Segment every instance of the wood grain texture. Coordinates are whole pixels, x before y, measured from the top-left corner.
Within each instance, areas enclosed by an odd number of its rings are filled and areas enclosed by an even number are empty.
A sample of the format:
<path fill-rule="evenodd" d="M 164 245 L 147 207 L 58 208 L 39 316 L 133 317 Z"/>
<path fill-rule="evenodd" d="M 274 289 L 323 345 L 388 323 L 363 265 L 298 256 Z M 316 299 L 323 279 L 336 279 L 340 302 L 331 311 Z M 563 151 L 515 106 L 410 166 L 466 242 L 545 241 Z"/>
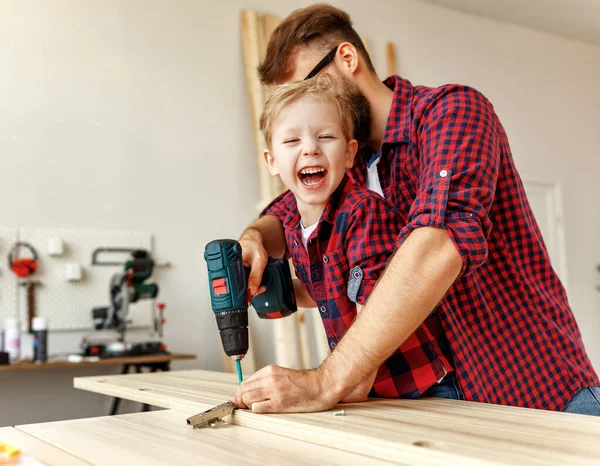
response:
<path fill-rule="evenodd" d="M 381 466 L 390 463 L 357 454 L 342 451 L 244 427 L 223 423 L 215 428 L 193 429 L 181 422 L 184 412 L 166 410 L 162 411 L 18 426 L 19 430 L 63 449 L 96 465 L 252 465 L 308 465 L 319 464 L 327 457 L 327 464 L 338 465 L 360 464 Z M 189 411 L 187 415 L 195 414 Z"/>
<path fill-rule="evenodd" d="M 174 353 L 165 355 L 151 355 L 111 358 L 102 359 L 98 361 L 85 361 L 74 363 L 69 362 L 65 360 L 60 360 L 43 363 L 23 362 L 10 365 L 0 365 L 0 372 L 40 370 L 67 368 L 73 368 L 85 366 L 105 366 L 114 365 L 135 364 L 158 363 L 166 362 L 175 360 L 196 359 L 196 354 Z"/>
<path fill-rule="evenodd" d="M 396 54 L 395 47 L 393 43 L 387 41 L 386 46 L 386 54 L 388 70 L 388 76 L 397 75 Z"/>
<path fill-rule="evenodd" d="M 481 461 L 493 464 L 598 464 L 600 460 L 600 419 L 595 417 L 440 399 L 416 400 L 380 400 L 357 404 L 337 406 L 346 410 L 346 417 L 333 416 L 331 412 L 300 414 L 257 415 L 245 410 L 236 411 L 227 421 L 245 427 L 288 436 L 311 443 L 329 446 L 385 460 L 400 458 L 410 464 L 474 464 Z M 200 411 L 231 398 L 237 388 L 234 375 L 204 371 L 180 371 L 168 373 L 76 378 L 75 387 L 109 395 L 184 411 Z"/>
<path fill-rule="evenodd" d="M 33 436 L 12 427 L 4 427 L 0 429 L 0 442 L 6 443 L 19 449 L 22 455 L 26 455 L 33 458 L 46 466 L 87 466 L 90 464 L 74 456 Z M 10 464 L 19 465 L 15 462 Z"/>

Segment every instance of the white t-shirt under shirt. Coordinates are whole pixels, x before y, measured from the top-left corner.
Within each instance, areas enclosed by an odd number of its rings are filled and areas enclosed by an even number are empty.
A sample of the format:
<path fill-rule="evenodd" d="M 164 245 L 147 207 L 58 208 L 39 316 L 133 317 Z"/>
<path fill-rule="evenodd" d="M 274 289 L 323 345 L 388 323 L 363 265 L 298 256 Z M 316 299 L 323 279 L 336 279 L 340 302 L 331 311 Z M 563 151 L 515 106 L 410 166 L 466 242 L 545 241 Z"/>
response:
<path fill-rule="evenodd" d="M 377 152 L 373 157 L 367 164 L 367 188 L 377 193 L 385 198 L 382 189 L 378 173 L 377 167 L 380 160 L 380 152 Z"/>
<path fill-rule="evenodd" d="M 305 249 L 307 249 L 307 243 L 310 236 L 316 228 L 318 224 L 318 222 L 317 222 L 310 226 L 305 228 L 302 222 L 302 220 L 300 223 L 302 235 L 302 239 Z"/>

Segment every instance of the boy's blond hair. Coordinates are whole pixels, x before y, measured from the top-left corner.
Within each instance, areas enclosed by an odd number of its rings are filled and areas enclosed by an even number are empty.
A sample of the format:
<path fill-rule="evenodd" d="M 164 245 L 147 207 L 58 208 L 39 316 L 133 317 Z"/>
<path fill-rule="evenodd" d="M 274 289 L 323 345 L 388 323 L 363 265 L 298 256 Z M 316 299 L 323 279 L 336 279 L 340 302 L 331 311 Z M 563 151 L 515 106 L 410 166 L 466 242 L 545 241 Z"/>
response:
<path fill-rule="evenodd" d="M 305 97 L 326 102 L 332 103 L 337 107 L 342 124 L 342 129 L 348 141 L 353 139 L 353 131 L 354 111 L 348 100 L 340 91 L 339 86 L 343 86 L 343 82 L 338 82 L 329 74 L 325 73 L 305 81 L 282 85 L 276 88 L 266 103 L 260 118 L 259 126 L 268 148 L 271 149 L 272 130 L 276 120 L 287 107 Z"/>

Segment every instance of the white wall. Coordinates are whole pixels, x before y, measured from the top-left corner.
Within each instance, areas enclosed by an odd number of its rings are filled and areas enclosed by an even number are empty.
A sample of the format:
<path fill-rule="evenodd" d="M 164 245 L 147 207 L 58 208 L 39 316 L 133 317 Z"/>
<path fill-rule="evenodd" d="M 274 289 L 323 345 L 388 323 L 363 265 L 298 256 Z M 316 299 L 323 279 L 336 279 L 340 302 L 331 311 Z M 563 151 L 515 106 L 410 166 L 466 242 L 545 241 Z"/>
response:
<path fill-rule="evenodd" d="M 239 31 L 239 13 L 242 8 L 255 8 L 285 17 L 292 9 L 288 2 L 268 0 L 208 2 L 189 0 L 57 0 L 42 2 L 31 0 L 4 0 L 0 5 L 0 217 L 1 225 L 138 230 L 154 233 L 157 257 L 173 262 L 173 269 L 159 273 L 162 299 L 168 303 L 167 342 L 172 350 L 198 352 L 197 362 L 175 366 L 220 369 L 221 349 L 210 308 L 202 247 L 216 237 L 235 237 L 254 216 L 259 193 Z M 594 364 L 600 369 L 600 345 L 593 337 L 600 327 L 600 293 L 594 290 L 597 278 L 594 266 L 600 261 L 600 218 L 596 201 L 600 199 L 598 125 L 600 118 L 600 48 L 573 42 L 543 33 L 478 18 L 410 0 L 334 1 L 353 16 L 358 31 L 369 38 L 376 68 L 385 75 L 384 41 L 395 41 L 400 72 L 416 84 L 437 85 L 452 81 L 472 85 L 487 95 L 494 104 L 508 132 L 522 177 L 562 181 L 564 195 L 570 298 Z M 108 406 L 105 398 L 66 390 L 73 372 L 34 374 L 0 373 L 0 385 L 15 394 L 20 385 L 43 387 L 61 400 L 62 410 L 44 410 L 48 397 L 24 397 L 8 412 L 0 402 L 0 425 L 103 414 Z M 253 321 L 260 334 L 259 363 L 272 362 L 269 323 Z M 80 334 L 51 334 L 52 351 L 74 351 Z M 295 1 L 293 8 L 313 2 Z"/>

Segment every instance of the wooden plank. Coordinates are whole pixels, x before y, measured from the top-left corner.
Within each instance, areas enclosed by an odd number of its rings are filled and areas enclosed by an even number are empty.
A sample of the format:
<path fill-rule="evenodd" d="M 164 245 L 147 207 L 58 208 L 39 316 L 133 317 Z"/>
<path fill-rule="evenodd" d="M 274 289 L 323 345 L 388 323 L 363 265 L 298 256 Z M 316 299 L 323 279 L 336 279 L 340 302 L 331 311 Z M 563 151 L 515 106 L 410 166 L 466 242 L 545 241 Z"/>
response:
<path fill-rule="evenodd" d="M 308 330 L 305 318 L 306 312 L 310 312 L 308 310 L 299 308 L 296 314 L 297 324 L 299 335 L 299 341 L 301 362 L 301 366 L 303 369 L 307 369 L 311 368 L 310 348 L 308 336 Z"/>
<path fill-rule="evenodd" d="M 392 464 L 361 455 L 346 452 L 248 428 L 224 424 L 215 428 L 193 429 L 181 422 L 183 416 L 195 414 L 165 410 L 161 411 L 18 426 L 20 430 L 99 465 L 129 464 L 134 465 L 237 465 L 292 464 L 305 465 L 318 464 L 326 457 L 328 464 L 341 465 L 354 464 L 377 465 Z"/>
<path fill-rule="evenodd" d="M 0 442 L 6 443 L 19 449 L 22 456 L 30 457 L 34 459 L 45 466 L 86 466 L 90 464 L 62 450 L 28 434 L 11 427 L 4 427 L 0 429 Z M 18 466 L 19 462 L 15 461 L 7 464 Z"/>
<path fill-rule="evenodd" d="M 259 119 L 269 94 L 270 90 L 261 84 L 257 71 L 260 62 L 265 53 L 270 35 L 280 22 L 279 18 L 272 15 L 259 14 L 254 10 L 243 10 L 241 14 L 241 29 L 247 86 L 250 100 L 251 118 L 255 143 L 256 159 L 258 164 L 261 199 L 259 206 L 259 211 L 282 192 L 285 188 L 279 177 L 271 176 L 264 161 L 263 154 L 266 144 L 259 128 Z M 293 319 L 280 319 L 273 322 L 275 345 L 275 362 L 286 367 L 301 369 L 302 365 L 299 350 L 297 322 Z"/>
<path fill-rule="evenodd" d="M 369 55 L 371 54 L 370 48 L 370 44 L 369 40 L 366 36 L 362 36 L 361 39 L 366 50 Z"/>
<path fill-rule="evenodd" d="M 391 42 L 386 42 L 386 54 L 388 70 L 388 76 L 397 75 L 396 56 L 395 45 Z"/>
<path fill-rule="evenodd" d="M 262 54 L 261 41 L 260 21 L 258 13 L 254 10 L 243 10 L 241 13 L 241 30 L 245 68 L 246 79 L 250 104 L 251 116 L 254 137 L 256 157 L 259 171 L 259 175 L 261 199 L 264 201 L 274 199 L 270 188 L 271 180 L 271 176 L 265 163 L 262 155 L 265 147 L 264 139 L 258 127 L 259 118 L 263 108 L 264 102 L 263 89 L 257 74 L 257 68 L 259 65 Z"/>
<path fill-rule="evenodd" d="M 346 451 L 362 453 L 385 460 L 400 455 L 407 463 L 422 464 L 425 455 L 429 464 L 466 464 L 470 462 L 485 461 L 506 464 L 522 463 L 527 464 L 592 464 L 600 462 L 600 419 L 595 417 L 440 399 L 417 400 L 381 400 L 349 405 L 339 405 L 347 412 L 345 417 L 332 416 L 331 412 L 300 414 L 256 415 L 246 410 L 238 410 L 227 420 L 235 424 L 297 438 L 308 442 L 327 446 L 333 444 Z M 141 374 L 118 376 L 75 378 L 75 387 L 109 395 L 186 411 L 195 409 L 200 411 L 231 398 L 236 390 L 235 378 L 230 375 L 201 371 L 182 371 L 162 374 Z"/>
<path fill-rule="evenodd" d="M 196 354 L 175 353 L 170 354 L 163 354 L 123 357 L 109 358 L 101 359 L 97 361 L 85 361 L 74 363 L 63 360 L 50 361 L 45 363 L 23 362 L 10 365 L 0 365 L 0 372 L 7 371 L 20 371 L 41 370 L 67 368 L 75 368 L 85 366 L 102 366 L 132 364 L 140 364 L 159 363 L 177 360 L 196 359 Z"/>
<path fill-rule="evenodd" d="M 316 345 L 315 352 L 316 352 L 317 360 L 319 364 L 321 363 L 329 356 L 330 352 L 327 337 L 318 309 L 311 309 L 312 313 L 311 317 L 312 329 Z"/>

